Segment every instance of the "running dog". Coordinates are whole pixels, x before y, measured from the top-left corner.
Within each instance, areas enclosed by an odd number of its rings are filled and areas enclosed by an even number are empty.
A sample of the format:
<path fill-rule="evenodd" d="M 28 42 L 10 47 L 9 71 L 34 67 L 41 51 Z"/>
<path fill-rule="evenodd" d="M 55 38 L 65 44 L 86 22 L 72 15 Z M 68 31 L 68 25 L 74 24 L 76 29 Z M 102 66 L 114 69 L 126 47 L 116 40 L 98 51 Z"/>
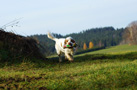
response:
<path fill-rule="evenodd" d="M 64 52 L 65 58 L 66 59 L 67 59 L 72 62 L 74 60 L 73 57 L 74 53 L 76 49 L 77 45 L 75 41 L 72 37 L 62 38 L 57 38 L 53 36 L 54 35 L 48 32 L 47 36 L 49 36 L 47 37 L 55 41 L 55 48 L 57 53 L 59 57 L 59 62 L 62 62 L 62 60 L 61 56 Z"/>

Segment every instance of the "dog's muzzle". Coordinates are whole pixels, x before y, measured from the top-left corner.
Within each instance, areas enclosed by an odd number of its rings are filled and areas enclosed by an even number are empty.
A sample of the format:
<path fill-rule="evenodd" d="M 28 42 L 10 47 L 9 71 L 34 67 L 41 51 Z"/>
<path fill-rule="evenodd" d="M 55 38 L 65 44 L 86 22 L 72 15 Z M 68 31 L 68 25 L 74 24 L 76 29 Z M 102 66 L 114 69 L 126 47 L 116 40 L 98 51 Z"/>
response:
<path fill-rule="evenodd" d="M 68 45 L 64 45 L 64 48 L 71 48 L 79 46 L 75 43 L 68 43 Z"/>

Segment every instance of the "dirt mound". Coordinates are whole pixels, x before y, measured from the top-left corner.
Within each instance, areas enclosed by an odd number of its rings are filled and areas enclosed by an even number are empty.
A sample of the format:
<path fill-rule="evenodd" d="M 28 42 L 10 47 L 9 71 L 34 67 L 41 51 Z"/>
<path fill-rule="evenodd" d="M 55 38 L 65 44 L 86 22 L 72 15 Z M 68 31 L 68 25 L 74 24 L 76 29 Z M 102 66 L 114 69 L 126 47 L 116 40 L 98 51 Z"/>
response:
<path fill-rule="evenodd" d="M 26 37 L 18 35 L 15 34 L 10 32 L 6 32 L 2 29 L 0 29 L 0 49 L 3 48 L 7 49 L 10 53 L 10 55 L 14 56 L 19 55 L 26 55 L 24 56 L 29 57 L 31 56 L 39 58 L 43 58 L 43 56 L 40 52 L 39 47 L 39 43 L 35 40 L 29 37 Z"/>

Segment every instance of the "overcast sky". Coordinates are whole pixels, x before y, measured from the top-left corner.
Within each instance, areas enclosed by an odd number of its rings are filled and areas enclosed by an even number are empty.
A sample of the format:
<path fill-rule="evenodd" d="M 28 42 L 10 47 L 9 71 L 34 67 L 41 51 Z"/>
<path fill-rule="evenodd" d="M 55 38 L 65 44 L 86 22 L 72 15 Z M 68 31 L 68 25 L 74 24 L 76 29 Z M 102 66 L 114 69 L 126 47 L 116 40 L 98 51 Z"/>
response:
<path fill-rule="evenodd" d="M 10 31 L 12 30 L 18 34 L 25 35 L 42 34 L 46 34 L 47 32 L 48 31 L 64 35 L 76 32 L 79 32 L 87 29 L 99 27 L 113 26 L 115 28 L 120 28 L 125 27 L 131 22 L 135 20 L 137 20 L 137 0 L 1 0 L 0 9 L 0 27 L 16 19 L 22 18 L 19 23 L 19 27 L 9 27 L 5 30 Z"/>

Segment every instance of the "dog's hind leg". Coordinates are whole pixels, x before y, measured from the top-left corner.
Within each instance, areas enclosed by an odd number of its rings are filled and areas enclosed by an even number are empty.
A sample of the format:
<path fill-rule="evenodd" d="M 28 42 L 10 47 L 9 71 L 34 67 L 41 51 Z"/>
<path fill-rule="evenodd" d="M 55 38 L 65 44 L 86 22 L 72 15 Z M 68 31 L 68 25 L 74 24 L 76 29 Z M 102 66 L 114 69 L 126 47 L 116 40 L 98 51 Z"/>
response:
<path fill-rule="evenodd" d="M 61 55 L 57 55 L 59 56 L 59 62 L 62 62 L 62 58 Z"/>
<path fill-rule="evenodd" d="M 66 54 L 65 56 L 65 60 L 68 60 Z"/>

